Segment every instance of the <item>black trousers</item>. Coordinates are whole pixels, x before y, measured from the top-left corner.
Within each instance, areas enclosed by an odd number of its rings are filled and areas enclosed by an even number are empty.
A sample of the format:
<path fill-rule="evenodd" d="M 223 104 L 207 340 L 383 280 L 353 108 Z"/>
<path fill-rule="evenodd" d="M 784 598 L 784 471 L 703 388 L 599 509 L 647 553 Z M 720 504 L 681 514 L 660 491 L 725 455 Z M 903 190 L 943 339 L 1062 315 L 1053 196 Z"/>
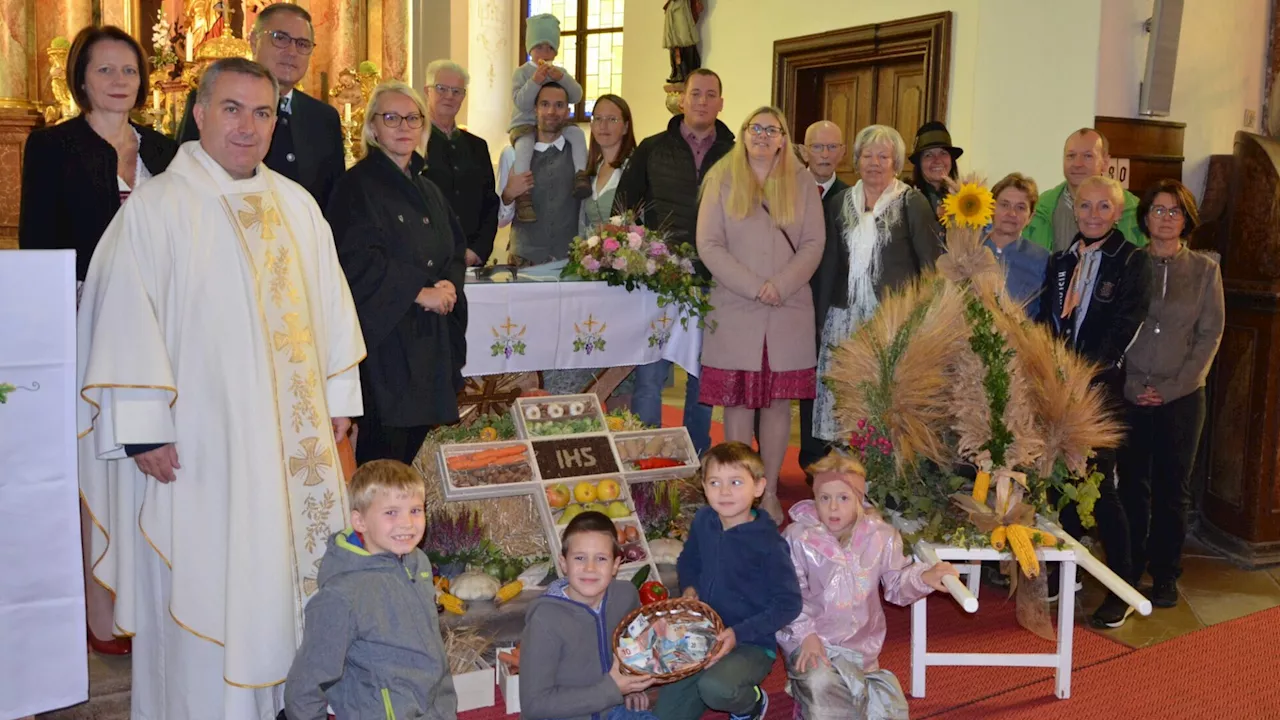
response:
<path fill-rule="evenodd" d="M 800 439 L 799 464 L 803 469 L 823 458 L 829 451 L 828 443 L 824 440 L 813 436 L 813 420 L 814 400 L 801 400 L 799 405 L 800 421 Z"/>
<path fill-rule="evenodd" d="M 1181 558 L 1192 501 L 1190 483 L 1206 413 L 1204 388 L 1199 388 L 1191 394 L 1157 407 L 1145 407 L 1126 403 L 1126 415 L 1130 428 L 1126 443 L 1119 453 L 1120 495 L 1128 518 L 1134 576 L 1148 570 L 1155 581 L 1172 581 L 1181 575 Z"/>
<path fill-rule="evenodd" d="M 1117 454 L 1114 449 L 1098 449 L 1093 460 L 1092 471 L 1103 475 L 1099 488 L 1100 495 L 1094 506 L 1094 515 L 1098 536 L 1102 542 L 1107 566 L 1121 578 L 1136 585 L 1137 577 L 1134 572 L 1128 520 L 1116 483 Z M 1078 516 L 1075 503 L 1070 503 L 1063 510 L 1060 518 L 1063 529 L 1076 538 L 1082 537 L 1085 531 Z"/>
<path fill-rule="evenodd" d="M 367 416 L 356 421 L 358 432 L 356 444 L 356 460 L 358 466 L 375 459 L 395 459 L 411 466 L 432 426 L 427 425 L 410 427 L 391 427 L 380 425 L 375 417 Z"/>

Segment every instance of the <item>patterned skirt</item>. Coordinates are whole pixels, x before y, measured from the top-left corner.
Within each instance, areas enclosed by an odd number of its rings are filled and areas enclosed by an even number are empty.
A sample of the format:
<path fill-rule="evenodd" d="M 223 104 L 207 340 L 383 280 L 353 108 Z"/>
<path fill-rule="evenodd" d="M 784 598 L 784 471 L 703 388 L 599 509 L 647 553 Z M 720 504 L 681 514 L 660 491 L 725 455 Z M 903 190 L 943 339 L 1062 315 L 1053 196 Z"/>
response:
<path fill-rule="evenodd" d="M 816 390 L 816 368 L 777 372 L 772 371 L 768 365 L 767 343 L 762 351 L 761 371 L 755 371 L 719 369 L 703 365 L 700 379 L 699 403 L 729 407 L 743 406 L 750 409 L 760 409 L 770 406 L 775 399 L 814 399 Z"/>

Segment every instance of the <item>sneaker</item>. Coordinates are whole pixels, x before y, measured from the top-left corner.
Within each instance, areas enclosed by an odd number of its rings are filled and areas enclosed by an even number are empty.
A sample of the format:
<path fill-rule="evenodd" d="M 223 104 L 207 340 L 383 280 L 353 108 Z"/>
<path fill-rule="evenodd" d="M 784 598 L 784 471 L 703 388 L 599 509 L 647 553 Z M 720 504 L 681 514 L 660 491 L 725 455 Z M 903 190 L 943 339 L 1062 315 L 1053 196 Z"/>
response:
<path fill-rule="evenodd" d="M 1125 622 L 1128 616 L 1133 613 L 1134 609 L 1116 595 L 1109 593 L 1091 618 L 1091 624 L 1096 628 L 1109 628 L 1113 629 L 1121 627 Z"/>
<path fill-rule="evenodd" d="M 746 714 L 729 714 L 729 720 L 764 720 L 767 711 L 769 702 L 768 695 L 757 685 L 755 688 L 758 698 L 756 704 L 750 712 Z"/>
<path fill-rule="evenodd" d="M 1049 566 L 1047 578 L 1047 595 L 1046 600 L 1051 603 L 1058 601 L 1060 592 L 1060 564 L 1055 562 Z M 1080 580 L 1075 583 L 1074 591 L 1078 593 L 1083 589 L 1083 585 Z"/>
<path fill-rule="evenodd" d="M 583 171 L 576 171 L 573 193 L 574 198 L 580 200 L 590 198 L 592 194 L 591 179 L 584 169 Z"/>
<path fill-rule="evenodd" d="M 1177 606 L 1179 597 L 1176 580 L 1157 580 L 1153 584 L 1145 593 L 1150 600 L 1153 606 L 1163 608 L 1172 608 Z"/>

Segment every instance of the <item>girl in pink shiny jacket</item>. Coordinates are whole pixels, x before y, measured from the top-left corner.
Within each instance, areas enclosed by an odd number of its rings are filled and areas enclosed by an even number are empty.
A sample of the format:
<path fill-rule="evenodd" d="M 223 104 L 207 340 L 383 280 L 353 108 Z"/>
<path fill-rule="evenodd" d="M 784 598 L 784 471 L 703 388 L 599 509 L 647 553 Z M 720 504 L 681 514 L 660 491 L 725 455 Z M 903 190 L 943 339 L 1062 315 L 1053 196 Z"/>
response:
<path fill-rule="evenodd" d="M 901 535 L 872 508 L 864 504 L 866 489 L 865 470 L 859 460 L 833 453 L 810 467 L 815 500 L 798 502 L 790 511 L 792 522 L 784 532 L 796 571 L 803 600 L 802 613 L 776 636 L 783 651 L 798 715 L 806 720 L 908 719 L 907 701 L 895 676 L 877 663 L 886 635 L 886 620 L 881 606 L 880 587 L 888 601 L 904 606 L 942 587 L 942 578 L 957 571 L 947 562 L 928 567 L 905 556 Z"/>

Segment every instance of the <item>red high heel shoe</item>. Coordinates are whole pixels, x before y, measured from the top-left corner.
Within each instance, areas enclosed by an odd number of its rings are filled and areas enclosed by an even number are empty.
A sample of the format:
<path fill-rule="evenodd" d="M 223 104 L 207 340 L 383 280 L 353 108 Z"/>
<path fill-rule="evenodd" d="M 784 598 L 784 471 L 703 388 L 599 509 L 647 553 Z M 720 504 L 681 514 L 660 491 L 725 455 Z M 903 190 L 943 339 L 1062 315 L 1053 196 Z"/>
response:
<path fill-rule="evenodd" d="M 92 632 L 88 632 L 87 635 L 89 645 L 92 650 L 100 655 L 119 656 L 127 656 L 131 654 L 131 639 L 118 637 L 108 641 L 102 641 L 95 637 Z"/>

